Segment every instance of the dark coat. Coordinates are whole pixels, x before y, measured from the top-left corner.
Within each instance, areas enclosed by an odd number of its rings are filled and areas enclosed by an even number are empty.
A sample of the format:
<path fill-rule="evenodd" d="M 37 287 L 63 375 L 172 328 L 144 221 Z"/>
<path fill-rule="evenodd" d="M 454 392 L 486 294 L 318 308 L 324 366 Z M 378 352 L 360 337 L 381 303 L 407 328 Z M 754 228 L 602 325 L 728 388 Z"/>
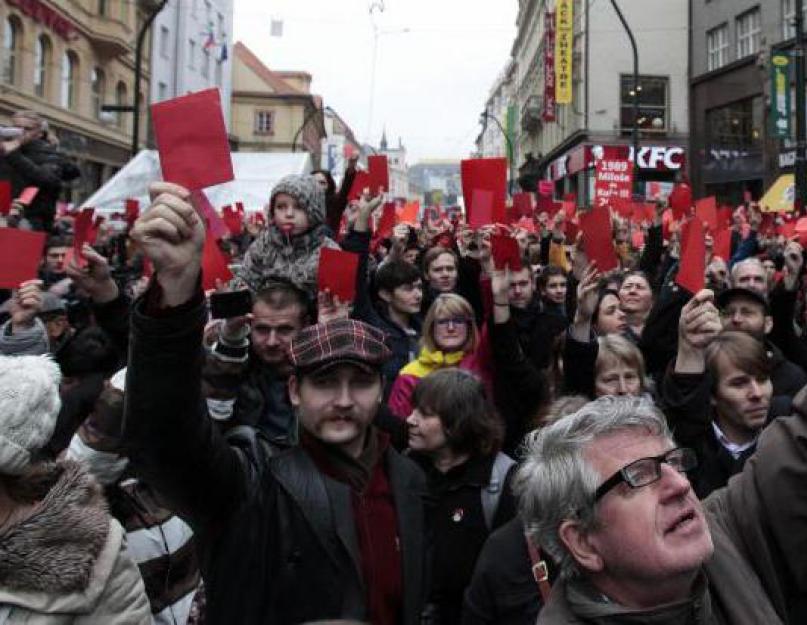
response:
<path fill-rule="evenodd" d="M 134 305 L 127 380 L 124 442 L 134 467 L 193 528 L 197 539 L 208 603 L 209 624 L 296 624 L 311 620 L 338 619 L 367 620 L 366 595 L 349 487 L 321 473 L 305 450 L 295 447 L 272 456 L 273 450 L 261 434 L 248 427 L 226 441 L 206 416 L 200 389 L 203 355 L 201 345 L 205 313 L 203 296 L 199 290 L 191 302 L 151 317 L 146 304 L 151 292 Z M 393 494 L 401 552 L 403 589 L 401 624 L 418 625 L 425 598 L 427 573 L 424 533 L 424 479 L 417 467 L 390 448 L 381 456 Z"/>

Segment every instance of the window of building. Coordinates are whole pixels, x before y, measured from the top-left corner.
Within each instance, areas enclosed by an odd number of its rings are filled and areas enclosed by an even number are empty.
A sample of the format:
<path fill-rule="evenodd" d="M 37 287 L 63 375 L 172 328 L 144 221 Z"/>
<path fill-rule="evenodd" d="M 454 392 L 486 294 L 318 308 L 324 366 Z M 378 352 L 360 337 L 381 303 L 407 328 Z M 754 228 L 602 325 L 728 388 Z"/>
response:
<path fill-rule="evenodd" d="M 169 58 L 170 40 L 170 32 L 167 26 L 163 25 L 160 28 L 159 51 L 161 58 L 167 59 Z"/>
<path fill-rule="evenodd" d="M 48 70 L 51 64 L 52 48 L 49 38 L 43 34 L 38 37 L 34 45 L 34 91 L 36 95 L 43 98 L 47 98 L 47 92 Z"/>
<path fill-rule="evenodd" d="M 127 87 L 125 83 L 121 81 L 119 81 L 116 87 L 116 104 L 119 106 L 124 106 L 128 104 L 127 99 Z M 117 114 L 117 124 L 119 128 L 123 129 L 126 117 L 124 114 L 119 112 Z"/>
<path fill-rule="evenodd" d="M 98 14 L 101 16 L 106 16 L 108 11 L 107 0 L 98 0 Z"/>
<path fill-rule="evenodd" d="M 196 46 L 196 42 L 193 39 L 189 40 L 188 55 L 188 65 L 190 69 L 195 69 Z"/>
<path fill-rule="evenodd" d="M 255 111 L 255 117 L 254 134 L 267 135 L 272 135 L 274 132 L 274 112 L 272 111 L 258 110 L 260 111 Z"/>
<path fill-rule="evenodd" d="M 669 77 L 639 76 L 639 94 L 638 127 L 642 132 L 655 133 L 662 133 L 667 131 L 669 126 L 668 119 L 669 102 L 668 91 Z M 624 73 L 620 78 L 620 89 L 621 127 L 624 134 L 632 131 L 634 115 L 633 107 L 635 97 L 633 75 Z"/>
<path fill-rule="evenodd" d="M 158 82 L 158 101 L 163 101 L 167 99 L 167 84 L 164 82 Z"/>
<path fill-rule="evenodd" d="M 721 25 L 706 32 L 707 40 L 707 70 L 710 71 L 720 68 L 728 63 L 729 48 L 728 33 L 728 24 Z"/>
<path fill-rule="evenodd" d="M 119 19 L 124 23 L 128 23 L 128 8 L 130 3 L 122 0 L 120 0 L 118 4 L 119 4 Z"/>
<path fill-rule="evenodd" d="M 764 121 L 763 101 L 761 97 L 755 97 L 706 111 L 706 141 L 708 150 L 718 153 L 723 152 L 745 152 L 761 149 L 762 133 Z"/>
<path fill-rule="evenodd" d="M 101 112 L 101 108 L 104 104 L 106 87 L 106 79 L 104 71 L 98 67 L 94 67 L 91 74 L 92 105 L 93 109 L 93 113 L 96 118 L 100 118 Z"/>
<path fill-rule="evenodd" d="M 15 84 L 18 77 L 18 66 L 22 35 L 22 25 L 17 17 L 11 16 L 4 21 L 3 28 L 2 55 L 2 78 L 4 83 L 11 84 Z"/>
<path fill-rule="evenodd" d="M 795 0 L 782 0 L 782 35 L 783 39 L 789 39 L 795 37 L 795 27 L 794 23 L 795 15 Z M 803 6 L 803 14 L 807 19 L 807 2 Z"/>
<path fill-rule="evenodd" d="M 760 50 L 761 30 L 761 26 L 760 11 L 758 7 L 741 15 L 736 18 L 737 50 L 737 58 L 739 59 L 756 53 Z"/>
<path fill-rule="evenodd" d="M 62 107 L 73 110 L 77 110 L 78 96 L 78 81 L 79 63 L 78 58 L 75 52 L 68 50 L 62 55 L 61 72 L 61 84 L 60 103 Z"/>
<path fill-rule="evenodd" d="M 202 62 L 201 73 L 204 78 L 209 78 L 210 74 L 210 67 L 211 57 L 209 49 L 204 49 L 203 52 Z"/>

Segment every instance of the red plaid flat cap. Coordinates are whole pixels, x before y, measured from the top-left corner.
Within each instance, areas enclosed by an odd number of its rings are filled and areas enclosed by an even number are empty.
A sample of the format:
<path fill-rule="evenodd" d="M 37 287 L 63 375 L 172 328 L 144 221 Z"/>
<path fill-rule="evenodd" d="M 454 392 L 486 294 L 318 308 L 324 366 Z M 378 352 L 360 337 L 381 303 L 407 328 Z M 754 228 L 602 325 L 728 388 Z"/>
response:
<path fill-rule="evenodd" d="M 309 371 L 344 362 L 348 362 L 377 369 L 392 355 L 385 342 L 385 334 L 376 328 L 365 323 L 350 319 L 341 319 L 325 323 L 309 326 L 303 329 L 291 343 L 290 352 L 290 360 L 295 369 Z"/>

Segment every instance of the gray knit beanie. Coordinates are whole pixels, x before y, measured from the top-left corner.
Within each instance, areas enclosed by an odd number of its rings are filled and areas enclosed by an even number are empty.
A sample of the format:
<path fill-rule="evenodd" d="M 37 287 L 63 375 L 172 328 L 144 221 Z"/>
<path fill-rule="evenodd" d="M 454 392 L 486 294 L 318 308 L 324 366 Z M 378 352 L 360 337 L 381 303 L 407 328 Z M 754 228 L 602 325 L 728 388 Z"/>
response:
<path fill-rule="evenodd" d="M 59 391 L 61 373 L 57 364 L 48 356 L 0 356 L 0 474 L 11 475 L 20 475 L 30 466 L 33 455 L 48 443 L 53 433 L 61 406 Z"/>
<path fill-rule="evenodd" d="M 292 174 L 281 179 L 272 190 L 270 201 L 270 212 L 273 211 L 275 198 L 278 194 L 282 193 L 292 196 L 297 202 L 299 207 L 307 213 L 311 227 L 317 226 L 324 223 L 326 214 L 325 197 L 324 191 L 313 176 L 306 174 L 302 175 Z"/>

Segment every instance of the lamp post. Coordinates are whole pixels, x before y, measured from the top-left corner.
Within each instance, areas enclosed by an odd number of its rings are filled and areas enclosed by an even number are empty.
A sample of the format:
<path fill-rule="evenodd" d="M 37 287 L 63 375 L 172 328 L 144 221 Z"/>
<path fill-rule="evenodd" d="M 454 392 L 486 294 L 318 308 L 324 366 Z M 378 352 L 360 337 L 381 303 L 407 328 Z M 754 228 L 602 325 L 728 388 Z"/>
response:
<path fill-rule="evenodd" d="M 324 116 L 325 110 L 335 115 L 335 111 L 329 106 L 325 106 L 322 108 L 317 108 L 316 106 L 305 116 L 301 125 L 297 130 L 294 136 L 292 146 L 292 152 L 296 152 L 298 139 L 303 130 L 314 117 L 319 114 Z"/>
<path fill-rule="evenodd" d="M 514 152 L 512 143 L 510 137 L 496 116 L 490 114 L 486 108 L 480 115 L 480 122 L 483 126 L 482 133 L 484 134 L 487 128 L 487 121 L 492 120 L 501 132 L 507 145 L 510 176 L 508 187 L 510 195 L 512 195 L 513 189 L 513 185 L 515 181 L 514 160 Z"/>
<path fill-rule="evenodd" d="M 641 90 L 639 82 L 639 70 L 638 49 L 634 35 L 623 14 L 615 0 L 610 1 L 619 19 L 629 38 L 632 49 L 633 59 L 633 110 L 632 133 L 634 172 L 633 179 L 634 185 L 635 190 L 638 182 L 637 178 L 639 147 L 639 129 L 638 125 L 639 111 L 639 101 Z"/>
<path fill-rule="evenodd" d="M 795 62 L 796 84 L 795 95 L 796 117 L 795 131 L 796 135 L 796 151 L 794 167 L 795 187 L 795 199 L 794 206 L 800 215 L 804 215 L 807 198 L 807 166 L 805 150 L 807 146 L 805 110 L 806 103 L 805 92 L 805 44 L 803 0 L 795 0 L 795 44 L 792 52 Z"/>
<path fill-rule="evenodd" d="M 144 21 L 141 25 L 137 35 L 135 50 L 135 62 L 134 79 L 135 83 L 134 94 L 134 101 L 132 105 L 103 105 L 100 109 L 104 112 L 130 112 L 134 114 L 131 150 L 132 157 L 137 155 L 139 148 L 140 118 L 140 88 L 143 69 L 142 62 L 142 50 L 148 30 L 156 17 L 166 5 L 168 0 L 141 0 L 137 5 L 145 10 L 149 10 Z"/>

